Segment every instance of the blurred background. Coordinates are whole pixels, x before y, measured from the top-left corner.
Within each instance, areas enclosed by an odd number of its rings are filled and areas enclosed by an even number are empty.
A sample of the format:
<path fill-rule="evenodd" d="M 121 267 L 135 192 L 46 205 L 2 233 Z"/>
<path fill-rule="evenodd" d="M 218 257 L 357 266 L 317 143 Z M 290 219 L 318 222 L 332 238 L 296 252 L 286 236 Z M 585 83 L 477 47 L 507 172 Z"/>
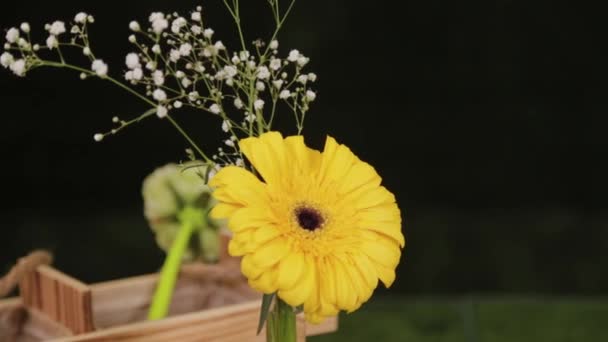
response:
<path fill-rule="evenodd" d="M 380 337 L 387 341 L 571 341 L 608 339 L 608 225 L 607 100 L 606 23 L 603 12 L 587 4 L 558 1 L 393 1 L 299 0 L 280 37 L 282 55 L 294 47 L 311 58 L 309 70 L 318 73 L 317 96 L 304 131 L 309 144 L 319 149 L 329 133 L 379 170 L 386 187 L 395 193 L 403 213 L 407 244 L 394 286 L 380 293 L 358 313 L 344 317 L 341 331 L 318 341 L 362 341 Z M 53 250 L 56 267 L 88 283 L 155 272 L 164 260 L 143 217 L 141 182 L 157 166 L 186 159 L 186 141 L 165 121 L 153 118 L 96 144 L 92 134 L 112 128 L 111 117 L 132 118 L 147 109 L 136 98 L 100 80 L 80 81 L 76 73 L 51 69 L 33 71 L 23 80 L 4 70 L 0 72 L 2 185 L 0 271 L 7 271 L 17 258 L 38 247 Z M 78 10 L 96 15 L 91 36 L 98 55 L 110 64 L 110 73 L 116 76 L 124 69 L 124 56 L 133 49 L 127 40 L 129 20 L 144 22 L 151 11 L 188 13 L 201 1 L 110 2 L 57 0 L 52 2 L 15 1 L 3 4 L 0 19 L 2 30 L 29 20 L 37 41 L 44 42 L 43 24 L 58 19 L 68 22 Z M 184 110 L 175 116 L 201 146 L 212 153 L 221 143 L 220 120 Z M 267 38 L 273 28 L 265 0 L 248 1 L 243 4 L 247 39 Z M 219 0 L 202 0 L 207 22 L 229 48 L 238 42 L 230 19 Z M 79 52 L 70 56 L 84 63 Z M 285 133 L 295 133 L 287 124 Z"/>

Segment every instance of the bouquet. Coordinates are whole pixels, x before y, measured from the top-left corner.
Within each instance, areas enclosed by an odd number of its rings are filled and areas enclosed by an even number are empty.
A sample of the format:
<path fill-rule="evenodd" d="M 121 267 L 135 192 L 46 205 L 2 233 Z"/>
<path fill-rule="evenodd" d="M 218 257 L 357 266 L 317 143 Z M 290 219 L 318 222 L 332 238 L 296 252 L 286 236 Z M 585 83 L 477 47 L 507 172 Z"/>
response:
<path fill-rule="evenodd" d="M 81 79 L 100 78 L 130 93 L 138 100 L 147 105 L 148 109 L 131 118 L 112 117 L 114 128 L 92 136 L 98 142 L 134 124 L 154 118 L 168 122 L 191 145 L 187 152 L 189 161 L 183 168 L 198 168 L 200 186 L 210 186 L 214 200 L 209 216 L 213 220 L 225 220 L 232 235 L 228 250 L 231 255 L 241 257 L 241 269 L 252 288 L 264 294 L 260 317 L 260 329 L 266 324 L 268 341 L 295 341 L 295 314 L 303 312 L 308 322 L 317 323 L 342 311 L 353 312 L 369 299 L 380 281 L 387 287 L 392 285 L 405 241 L 401 226 L 401 214 L 393 194 L 380 184 L 382 179 L 371 165 L 361 160 L 346 146 L 328 135 L 322 152 L 309 148 L 302 135 L 306 116 L 317 96 L 314 87 L 318 75 L 307 70 L 310 59 L 297 49 L 282 49 L 278 36 L 296 1 L 266 0 L 274 22 L 274 30 L 267 39 L 246 40 L 239 0 L 223 0 L 226 10 L 234 22 L 240 45 L 228 48 L 206 23 L 203 7 L 199 7 L 187 14 L 155 12 L 149 15 L 145 25 L 135 20 L 129 23 L 133 51 L 127 54 L 123 68 L 109 66 L 94 48 L 89 33 L 95 20 L 92 15 L 80 12 L 68 23 L 58 20 L 45 25 L 46 39 L 39 44 L 31 40 L 29 23 L 8 29 L 0 64 L 17 76 L 23 77 L 37 69 L 48 67 L 74 71 Z M 190 128 L 179 125 L 178 118 L 183 107 L 207 113 L 217 118 L 217 125 L 226 135 L 218 149 L 198 146 L 191 137 Z M 277 116 L 292 116 L 296 135 L 285 136 L 273 128 Z M 75 48 L 85 56 L 85 64 L 72 63 L 65 58 L 63 51 Z M 195 215 L 186 219 L 196 221 Z"/>

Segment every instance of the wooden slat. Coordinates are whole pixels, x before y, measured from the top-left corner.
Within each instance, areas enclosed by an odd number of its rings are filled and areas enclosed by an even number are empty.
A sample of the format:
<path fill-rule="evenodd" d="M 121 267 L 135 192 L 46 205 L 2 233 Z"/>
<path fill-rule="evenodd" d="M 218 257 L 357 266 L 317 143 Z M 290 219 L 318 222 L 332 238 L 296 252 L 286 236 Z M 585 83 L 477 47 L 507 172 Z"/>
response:
<path fill-rule="evenodd" d="M 20 284 L 21 295 L 23 302 L 27 307 L 38 311 L 54 321 L 64 326 L 76 334 L 94 331 L 92 311 L 92 304 L 91 289 L 86 285 L 48 266 L 44 265 L 38 267 L 35 272 L 27 276 Z"/>

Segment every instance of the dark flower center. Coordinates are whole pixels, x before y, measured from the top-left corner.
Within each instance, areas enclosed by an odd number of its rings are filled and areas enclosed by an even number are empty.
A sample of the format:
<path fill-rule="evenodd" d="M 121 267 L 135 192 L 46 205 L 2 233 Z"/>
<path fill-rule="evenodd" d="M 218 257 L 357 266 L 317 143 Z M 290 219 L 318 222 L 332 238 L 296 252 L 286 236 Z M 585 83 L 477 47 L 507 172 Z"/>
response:
<path fill-rule="evenodd" d="M 296 209 L 295 213 L 299 224 L 301 228 L 311 231 L 313 231 L 321 227 L 324 222 L 323 216 L 316 210 L 312 208 L 306 207 L 301 207 Z"/>

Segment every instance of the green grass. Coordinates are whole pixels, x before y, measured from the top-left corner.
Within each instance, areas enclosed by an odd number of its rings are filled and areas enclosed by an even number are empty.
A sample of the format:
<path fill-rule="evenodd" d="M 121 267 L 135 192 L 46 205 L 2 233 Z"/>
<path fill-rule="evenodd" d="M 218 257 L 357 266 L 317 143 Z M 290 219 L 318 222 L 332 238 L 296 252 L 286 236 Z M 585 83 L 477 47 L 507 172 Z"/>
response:
<path fill-rule="evenodd" d="M 386 342 L 384 341 L 448 342 L 525 342 L 530 341 L 555 342 L 608 341 L 608 299 L 537 298 L 513 297 L 452 299 L 448 298 L 415 298 L 385 297 L 374 299 L 357 312 L 340 316 L 340 327 L 337 333 L 309 338 L 313 342 L 346 341 L 352 342 L 363 341 Z"/>

